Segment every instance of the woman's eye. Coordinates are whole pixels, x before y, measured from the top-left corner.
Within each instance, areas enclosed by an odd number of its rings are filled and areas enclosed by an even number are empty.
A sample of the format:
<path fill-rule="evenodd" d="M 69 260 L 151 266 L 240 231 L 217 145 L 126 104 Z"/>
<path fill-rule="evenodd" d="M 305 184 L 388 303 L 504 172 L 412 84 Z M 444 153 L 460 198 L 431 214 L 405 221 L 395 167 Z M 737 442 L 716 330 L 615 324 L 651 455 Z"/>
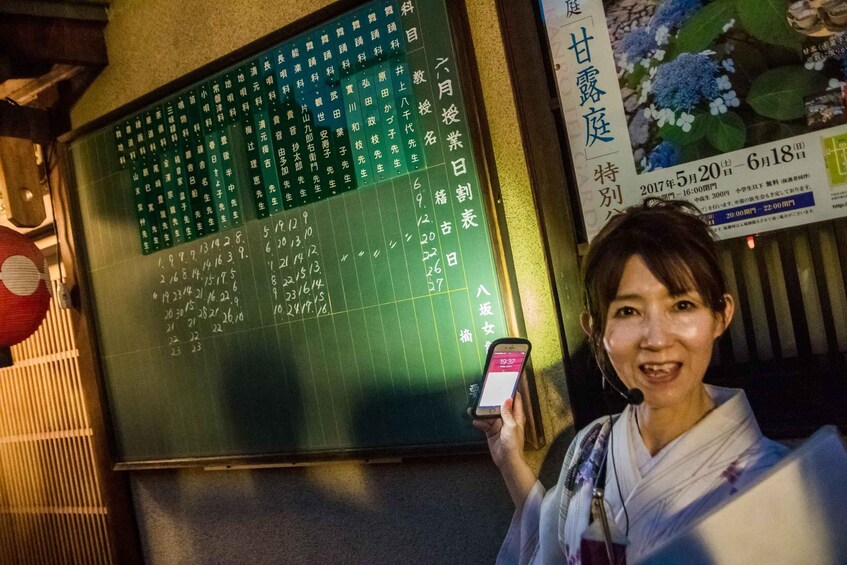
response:
<path fill-rule="evenodd" d="M 622 317 L 627 317 L 631 316 L 635 314 L 635 309 L 629 306 L 625 306 L 616 310 L 615 317 L 621 318 Z"/>
<path fill-rule="evenodd" d="M 686 300 L 678 301 L 675 306 L 678 311 L 685 311 L 692 310 L 697 307 L 692 301 Z"/>

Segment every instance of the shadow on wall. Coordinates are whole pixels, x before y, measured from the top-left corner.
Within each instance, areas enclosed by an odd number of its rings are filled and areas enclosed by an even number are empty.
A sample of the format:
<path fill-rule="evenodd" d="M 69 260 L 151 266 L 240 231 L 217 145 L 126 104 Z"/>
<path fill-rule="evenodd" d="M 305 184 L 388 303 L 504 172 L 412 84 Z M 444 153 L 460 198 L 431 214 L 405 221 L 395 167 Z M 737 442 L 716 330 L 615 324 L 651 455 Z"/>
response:
<path fill-rule="evenodd" d="M 302 563 L 493 563 L 514 509 L 498 471 L 486 455 L 412 460 L 399 464 L 374 464 L 342 463 L 303 468 L 208 472 L 199 470 L 165 471 L 132 474 L 133 484 L 146 560 L 151 565 L 162 563 Z M 573 432 L 571 428 L 558 436 L 542 469 L 542 482 L 548 487 L 556 481 L 563 456 Z"/>
<path fill-rule="evenodd" d="M 225 451 L 234 454 L 289 452 L 295 451 L 305 444 L 306 438 L 303 409 L 304 399 L 295 365 L 286 366 L 286 362 L 294 358 L 294 346 L 272 327 L 230 335 L 228 340 L 237 340 L 237 348 L 228 347 L 220 375 L 221 400 L 223 404 L 229 435 Z"/>
<path fill-rule="evenodd" d="M 168 472 L 134 473 L 133 484 L 147 563 L 477 563 L 493 562 L 511 516 L 512 506 L 496 468 L 485 458 L 455 456 L 449 460 L 432 459 L 394 464 L 370 465 L 342 463 L 310 468 L 217 472 L 190 470 Z"/>
<path fill-rule="evenodd" d="M 293 468 L 226 471 L 181 470 L 132 473 L 131 479 L 146 562 L 152 565 L 176 563 L 488 563 L 494 561 L 514 510 L 501 476 L 487 454 L 411 459 L 400 463 L 368 464 L 348 462 Z M 259 451 L 282 436 L 301 442 L 305 433 L 300 412 L 304 401 L 298 380 L 265 351 L 274 350 L 265 342 L 274 336 L 245 334 L 241 342 L 220 356 L 225 360 L 220 390 L 227 414 L 251 414 L 248 419 L 229 417 L 230 443 Z M 448 403 L 437 401 L 427 394 L 395 394 L 390 405 L 363 400 L 353 414 L 351 437 L 374 438 L 375 426 L 412 421 L 431 423 L 438 430 L 465 417 L 465 390 L 454 390 Z M 574 429 L 568 427 L 554 441 L 541 470 L 542 482 L 548 487 L 554 484 Z M 258 411 L 250 407 L 276 405 L 280 410 Z M 427 437 L 427 430 L 410 429 L 405 432 Z"/>
<path fill-rule="evenodd" d="M 132 484 L 145 558 L 148 563 L 395 563 L 468 563 L 493 561 L 512 514 L 512 505 L 498 472 L 487 455 L 412 460 L 402 463 L 364 465 L 352 462 L 283 469 L 224 471 L 181 470 L 132 473 Z M 300 426 L 303 392 L 278 361 L 265 354 L 268 336 L 246 334 L 236 347 L 231 344 L 221 355 L 223 370 L 219 387 L 225 414 L 230 414 L 228 445 L 259 451 L 282 437 L 292 437 L 292 443 L 303 441 L 305 430 Z M 353 418 L 351 437 L 373 437 L 376 413 L 389 425 L 413 406 L 430 408 L 438 404 L 428 398 L 398 398 L 391 409 L 362 405 Z M 276 405 L 280 410 L 262 412 L 250 407 Z M 443 411 L 431 415 L 437 420 L 452 417 Z M 236 418 L 231 415 L 248 413 L 250 418 Z"/>

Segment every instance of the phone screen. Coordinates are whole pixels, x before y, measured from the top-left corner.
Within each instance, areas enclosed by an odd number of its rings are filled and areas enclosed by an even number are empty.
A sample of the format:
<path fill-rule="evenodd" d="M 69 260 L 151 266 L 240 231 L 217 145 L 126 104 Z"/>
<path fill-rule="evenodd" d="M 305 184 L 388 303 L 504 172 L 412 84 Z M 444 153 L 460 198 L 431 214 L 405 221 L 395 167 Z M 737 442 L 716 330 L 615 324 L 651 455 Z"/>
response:
<path fill-rule="evenodd" d="M 506 399 L 511 397 L 522 370 L 527 353 L 526 351 L 498 351 L 494 350 L 491 360 L 489 365 L 479 403 L 479 408 L 487 408 L 500 407 Z"/>

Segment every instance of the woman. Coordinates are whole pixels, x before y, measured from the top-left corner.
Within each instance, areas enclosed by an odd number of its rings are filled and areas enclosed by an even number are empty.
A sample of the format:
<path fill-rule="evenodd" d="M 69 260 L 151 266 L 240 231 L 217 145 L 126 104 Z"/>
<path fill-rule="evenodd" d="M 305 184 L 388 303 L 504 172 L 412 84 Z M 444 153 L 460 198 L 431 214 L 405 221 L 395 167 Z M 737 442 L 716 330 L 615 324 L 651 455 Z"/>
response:
<path fill-rule="evenodd" d="M 663 543 L 777 463 L 785 449 L 762 436 L 743 391 L 704 385 L 703 379 L 711 358 L 714 342 L 728 327 L 734 312 L 734 300 L 727 292 L 710 229 L 688 202 L 650 199 L 612 218 L 592 242 L 584 262 L 584 307 L 582 324 L 605 378 L 622 381 L 631 402 L 618 417 L 602 417 L 578 433 L 567 452 L 557 485 L 547 493 L 523 457 L 524 416 L 520 400 L 503 404 L 502 419 L 474 422 L 486 433 L 491 456 L 501 471 L 517 510 L 497 560 L 501 563 L 594 563 L 611 561 L 632 563 Z M 591 505 L 595 487 L 605 488 L 605 498 Z M 605 544 L 607 533 L 613 543 Z"/>

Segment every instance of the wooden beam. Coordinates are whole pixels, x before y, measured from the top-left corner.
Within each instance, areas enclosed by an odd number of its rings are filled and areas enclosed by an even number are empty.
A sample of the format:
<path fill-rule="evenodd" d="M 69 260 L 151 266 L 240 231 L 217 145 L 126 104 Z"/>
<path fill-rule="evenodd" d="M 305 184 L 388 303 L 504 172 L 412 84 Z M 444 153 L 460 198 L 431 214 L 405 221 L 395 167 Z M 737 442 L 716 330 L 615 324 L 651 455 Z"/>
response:
<path fill-rule="evenodd" d="M 47 111 L 40 109 L 23 106 L 0 101 L 0 136 L 21 138 L 45 144 L 51 140 L 50 129 L 50 123 Z"/>
<path fill-rule="evenodd" d="M 20 105 L 27 105 L 34 101 L 39 95 L 43 91 L 55 86 L 58 83 L 65 80 L 69 80 L 81 73 L 86 68 L 81 66 L 58 64 L 53 66 L 51 70 L 38 78 L 26 81 L 8 81 L 4 83 L 0 83 L 0 99 L 9 97 Z M 2 61 L 2 56 L 0 56 L 0 61 Z"/>
<path fill-rule="evenodd" d="M 46 215 L 43 199 L 43 189 L 41 185 L 40 173 L 36 161 L 32 142 L 28 140 L 5 137 L 0 137 L 0 190 L 2 194 L 8 220 L 17 227 L 35 227 L 44 222 Z"/>
<path fill-rule="evenodd" d="M 15 60 L 47 61 L 51 63 L 61 63 L 90 66 L 104 66 L 108 64 L 105 40 L 103 34 L 105 22 L 56 18 L 43 18 L 21 15 L 4 15 L 0 20 L 0 51 Z"/>
<path fill-rule="evenodd" d="M 94 80 L 101 71 L 101 68 L 83 67 L 80 72 L 71 77 L 56 84 L 59 94 L 59 98 L 57 102 L 50 110 L 51 131 L 54 139 L 71 130 L 70 109 Z"/>
<path fill-rule="evenodd" d="M 0 0 L 0 14 L 12 14 L 71 19 L 76 19 L 100 21 L 107 21 L 108 17 L 105 5 L 94 5 L 90 4 L 47 1 L 43 0 L 39 1 L 22 2 L 18 0 Z"/>

